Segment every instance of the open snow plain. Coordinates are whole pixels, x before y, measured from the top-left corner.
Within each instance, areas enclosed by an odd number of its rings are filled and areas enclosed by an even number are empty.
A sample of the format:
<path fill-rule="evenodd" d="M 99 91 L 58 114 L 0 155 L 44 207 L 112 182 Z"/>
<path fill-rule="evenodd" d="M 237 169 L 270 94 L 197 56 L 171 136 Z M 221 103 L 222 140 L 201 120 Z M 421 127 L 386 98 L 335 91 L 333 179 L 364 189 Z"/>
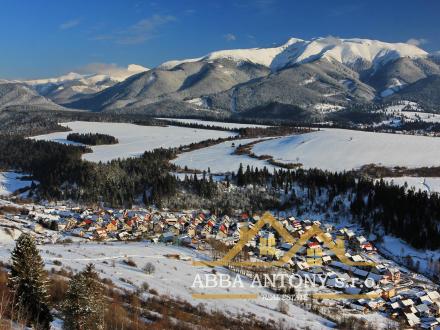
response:
<path fill-rule="evenodd" d="M 339 171 L 355 169 L 368 164 L 373 164 L 390 167 L 401 166 L 412 168 L 426 166 L 440 166 L 440 138 L 420 136 L 368 132 L 338 129 L 320 129 L 322 130 L 306 134 L 283 137 L 262 142 L 255 145 L 252 150 L 257 155 L 272 155 L 276 161 L 288 163 L 302 163 L 304 168 L 317 168 L 334 171 Z"/>
<path fill-rule="evenodd" d="M 159 126 L 146 126 L 124 123 L 92 122 L 86 122 L 76 121 L 72 122 L 62 123 L 61 125 L 71 128 L 71 132 L 59 132 L 32 137 L 37 140 L 44 140 L 72 144 L 67 138 L 68 133 L 98 133 L 111 135 L 115 137 L 119 140 L 119 144 L 109 145 L 92 146 L 93 153 L 85 154 L 83 158 L 90 161 L 97 162 L 106 162 L 114 159 L 140 156 L 144 152 L 159 148 L 179 147 L 179 146 L 210 139 L 224 138 L 237 135 L 233 132 L 172 126 L 161 127 Z"/>
<path fill-rule="evenodd" d="M 209 147 L 188 152 L 180 154 L 173 162 L 174 164 L 183 168 L 186 166 L 190 169 L 202 170 L 201 171 L 210 169 L 211 173 L 221 173 L 234 172 L 236 173 L 241 163 L 245 169 L 247 165 L 260 168 L 261 170 L 265 165 L 271 172 L 275 167 L 263 160 L 252 158 L 245 154 L 243 155 L 237 155 L 233 154 L 237 146 L 257 141 L 259 139 L 239 139 L 241 140 L 228 141 Z"/>

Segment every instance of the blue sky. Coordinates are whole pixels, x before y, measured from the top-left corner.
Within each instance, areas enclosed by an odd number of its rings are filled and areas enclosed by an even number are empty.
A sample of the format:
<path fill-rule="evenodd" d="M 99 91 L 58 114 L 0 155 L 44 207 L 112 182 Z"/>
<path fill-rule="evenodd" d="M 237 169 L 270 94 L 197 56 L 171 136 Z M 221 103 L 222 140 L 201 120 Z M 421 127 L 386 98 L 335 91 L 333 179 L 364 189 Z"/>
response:
<path fill-rule="evenodd" d="M 436 0 L 316 0 L 312 1 L 294 0 L 163 0 L 151 1 L 129 0 L 20 0 L 0 0 L 0 78 L 29 78 L 54 76 L 71 71 L 87 71 L 96 67 L 123 66 L 132 63 L 153 67 L 167 60 L 200 56 L 214 50 L 232 48 L 264 47 L 285 42 L 290 37 L 308 39 L 321 36 L 356 37 L 376 39 L 392 42 L 403 42 L 410 40 L 428 51 L 440 51 L 440 1 Z"/>

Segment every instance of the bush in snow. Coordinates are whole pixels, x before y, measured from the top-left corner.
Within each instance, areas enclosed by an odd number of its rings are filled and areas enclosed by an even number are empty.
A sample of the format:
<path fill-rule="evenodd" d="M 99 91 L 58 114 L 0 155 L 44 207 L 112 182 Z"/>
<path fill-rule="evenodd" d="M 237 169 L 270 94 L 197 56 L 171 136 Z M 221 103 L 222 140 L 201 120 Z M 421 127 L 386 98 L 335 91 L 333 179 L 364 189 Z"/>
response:
<path fill-rule="evenodd" d="M 150 274 L 154 273 L 155 269 L 155 266 L 150 262 L 149 262 L 144 266 L 143 271 L 144 269 L 145 273 Z"/>

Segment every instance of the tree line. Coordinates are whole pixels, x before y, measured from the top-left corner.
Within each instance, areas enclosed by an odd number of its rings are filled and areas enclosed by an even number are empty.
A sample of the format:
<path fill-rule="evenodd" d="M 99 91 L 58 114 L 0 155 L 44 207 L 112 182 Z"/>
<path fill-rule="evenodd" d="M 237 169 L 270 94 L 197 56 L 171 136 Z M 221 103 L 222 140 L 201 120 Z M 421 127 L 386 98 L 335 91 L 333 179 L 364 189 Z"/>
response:
<path fill-rule="evenodd" d="M 97 133 L 83 133 L 85 134 L 77 133 L 69 133 L 67 136 L 67 140 L 88 145 L 94 145 L 92 146 L 100 145 L 104 145 L 115 144 L 119 143 L 118 139 L 113 136 L 105 134 Z"/>
<path fill-rule="evenodd" d="M 145 203 L 156 203 L 162 196 L 174 194 L 176 189 L 176 178 L 169 173 L 173 168 L 168 161 L 175 157 L 175 151 L 171 149 L 158 149 L 148 152 L 137 158 L 119 159 L 106 163 L 94 163 L 82 160 L 81 155 L 92 150 L 86 147 L 65 145 L 57 143 L 44 141 L 36 141 L 15 136 L 1 136 L 0 141 L 0 168 L 20 171 L 31 174 L 39 184 L 35 191 L 38 198 L 57 199 L 70 199 L 86 202 L 105 202 L 113 206 L 123 206 L 130 207 L 139 196 L 144 198 Z"/>
<path fill-rule="evenodd" d="M 416 248 L 427 249 L 440 249 L 440 196 L 437 192 L 429 194 L 424 191 L 416 191 L 405 186 L 398 186 L 388 183 L 383 180 L 375 180 L 365 177 L 360 177 L 353 172 L 343 172 L 336 173 L 314 169 L 306 170 L 300 169 L 292 171 L 279 169 L 271 173 L 265 168 L 261 169 L 241 166 L 233 178 L 238 186 L 257 185 L 265 185 L 277 190 L 282 190 L 286 194 L 290 193 L 290 199 L 284 202 L 291 208 L 303 202 L 295 196 L 294 186 L 306 188 L 308 200 L 312 202 L 319 196 L 327 195 L 328 205 L 338 208 L 333 202 L 337 196 L 349 196 L 350 210 L 354 219 L 358 221 L 370 232 L 374 229 L 382 229 L 384 234 L 390 234 L 403 239 Z"/>

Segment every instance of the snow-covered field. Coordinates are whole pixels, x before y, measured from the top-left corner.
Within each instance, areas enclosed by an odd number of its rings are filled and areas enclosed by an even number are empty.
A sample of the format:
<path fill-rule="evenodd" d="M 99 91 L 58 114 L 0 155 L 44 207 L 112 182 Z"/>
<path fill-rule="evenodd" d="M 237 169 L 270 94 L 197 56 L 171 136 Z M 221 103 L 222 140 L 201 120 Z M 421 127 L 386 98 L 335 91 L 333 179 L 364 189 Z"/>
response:
<path fill-rule="evenodd" d="M 269 126 L 263 125 L 252 124 L 232 123 L 214 121 L 202 120 L 194 119 L 190 119 L 168 118 L 156 118 L 162 120 L 179 122 L 189 124 L 195 124 L 211 126 L 224 128 L 229 129 L 234 129 L 250 127 L 259 127 L 264 128 Z"/>
<path fill-rule="evenodd" d="M 159 148 L 179 147 L 179 146 L 210 139 L 222 138 L 234 136 L 235 133 L 224 131 L 201 129 L 171 126 L 166 127 L 152 126 L 146 126 L 124 123 L 88 122 L 75 121 L 61 124 L 72 129 L 72 132 L 60 132 L 32 137 L 37 140 L 44 140 L 72 144 L 71 142 L 66 139 L 68 134 L 73 132 L 78 133 L 99 133 L 111 135 L 118 139 L 120 143 L 113 145 L 108 145 L 92 146 L 93 153 L 85 154 L 83 158 L 90 161 L 97 162 L 101 161 L 106 162 L 114 159 L 140 156 L 144 152 Z"/>
<path fill-rule="evenodd" d="M 23 174 L 12 172 L 0 172 L 0 196 L 4 196 L 13 194 L 13 193 L 19 189 L 21 189 L 30 186 L 33 182 L 29 180 L 20 180 L 23 176 Z"/>
<path fill-rule="evenodd" d="M 76 271 L 83 269 L 90 262 L 94 263 L 101 277 L 111 279 L 117 286 L 131 290 L 135 289 L 128 281 L 138 286 L 145 282 L 160 293 L 182 298 L 195 305 L 204 304 L 209 308 L 233 314 L 242 313 L 253 313 L 258 317 L 268 320 L 280 321 L 284 320 L 285 324 L 297 329 L 314 329 L 318 330 L 332 328 L 334 323 L 291 304 L 287 316 L 277 311 L 278 300 L 265 300 L 260 296 L 271 294 L 266 289 L 257 287 L 250 287 L 250 281 L 242 277 L 244 288 L 237 288 L 232 292 L 222 288 L 210 289 L 191 288 L 198 273 L 202 277 L 206 274 L 212 274 L 212 268 L 205 266 L 192 266 L 192 260 L 204 258 L 200 253 L 194 250 L 173 246 L 158 245 L 142 242 L 131 242 L 127 245 L 123 242 L 89 243 L 83 242 L 64 245 L 58 244 L 41 246 L 40 251 L 48 269 L 59 267 L 54 264 L 55 259 L 61 261 L 63 267 L 69 266 Z M 237 294 L 258 294 L 259 298 L 246 300 L 240 299 L 223 299 L 219 300 L 197 299 L 192 297 L 192 293 Z M 7 262 L 10 256 L 10 252 L 15 242 L 0 227 L 0 260 Z M 149 275 L 141 270 L 148 261 L 155 265 L 155 272 Z M 190 259 L 185 261 L 167 258 L 166 254 L 177 254 Z M 131 267 L 122 262 L 128 258 L 134 260 L 138 267 Z M 216 267 L 217 274 L 233 274 L 221 267 Z"/>
<path fill-rule="evenodd" d="M 393 184 L 403 186 L 407 183 L 408 188 L 414 188 L 417 192 L 418 190 L 425 191 L 429 193 L 436 192 L 440 193 L 440 178 L 434 177 L 425 177 L 427 178 L 419 177 L 389 177 L 383 179 L 388 182 L 393 182 Z"/>
<path fill-rule="evenodd" d="M 305 168 L 318 168 L 335 171 L 349 170 L 373 163 L 378 165 L 389 166 L 404 166 L 412 168 L 423 166 L 440 166 L 440 138 L 394 134 L 366 132 L 340 129 L 321 129 L 320 131 L 299 135 L 289 136 L 257 143 L 253 148 L 253 152 L 258 155 L 271 155 L 276 160 L 288 163 L 302 163 Z"/>
<path fill-rule="evenodd" d="M 241 144 L 243 145 L 258 140 L 256 139 L 240 139 L 242 140 L 228 141 L 213 146 L 184 153 L 179 155 L 173 162 L 175 164 L 183 168 L 186 166 L 190 169 L 205 170 L 209 168 L 212 173 L 219 173 L 234 172 L 236 173 L 241 162 L 246 169 L 247 165 L 260 168 L 261 170 L 265 165 L 271 172 L 275 167 L 269 164 L 265 161 L 252 158 L 246 155 L 234 155 L 233 153 L 236 147 L 237 147 Z M 235 147 L 231 146 L 234 142 Z"/>

